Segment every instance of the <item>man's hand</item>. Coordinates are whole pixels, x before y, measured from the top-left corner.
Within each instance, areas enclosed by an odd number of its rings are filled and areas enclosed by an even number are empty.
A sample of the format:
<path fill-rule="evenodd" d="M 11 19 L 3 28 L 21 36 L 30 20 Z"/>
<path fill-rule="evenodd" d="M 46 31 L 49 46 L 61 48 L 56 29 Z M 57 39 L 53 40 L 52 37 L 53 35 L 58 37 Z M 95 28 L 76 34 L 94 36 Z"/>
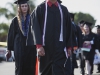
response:
<path fill-rule="evenodd" d="M 41 47 L 37 49 L 38 55 L 41 56 L 45 56 L 45 52 L 43 47 Z"/>

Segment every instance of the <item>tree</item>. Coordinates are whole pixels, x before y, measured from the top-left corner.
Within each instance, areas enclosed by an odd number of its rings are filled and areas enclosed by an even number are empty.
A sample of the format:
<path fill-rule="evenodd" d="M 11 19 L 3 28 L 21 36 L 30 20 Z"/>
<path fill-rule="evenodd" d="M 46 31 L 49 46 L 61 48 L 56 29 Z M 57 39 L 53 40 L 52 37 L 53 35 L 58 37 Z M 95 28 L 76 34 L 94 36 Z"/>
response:
<path fill-rule="evenodd" d="M 94 18 L 94 17 L 87 13 L 78 12 L 80 13 L 75 13 L 75 15 L 74 20 L 76 24 L 81 20 L 87 21 L 92 23 L 94 26 L 96 21 Z"/>
<path fill-rule="evenodd" d="M 0 40 L 1 42 L 5 42 L 7 37 L 9 27 L 6 23 L 2 23 L 1 25 L 0 23 Z"/>
<path fill-rule="evenodd" d="M 30 0 L 29 2 L 31 9 L 31 11 L 33 11 L 36 5 L 35 6 L 35 1 L 37 0 Z"/>
<path fill-rule="evenodd" d="M 5 15 L 8 10 L 5 8 L 1 8 L 0 6 L 0 16 L 1 16 Z"/>
<path fill-rule="evenodd" d="M 10 11 L 9 8 L 5 14 L 5 17 L 8 19 L 12 19 L 17 13 L 17 6 L 16 6 L 12 3 L 8 2 L 7 5 L 8 5 L 12 8 L 11 9 Z"/>

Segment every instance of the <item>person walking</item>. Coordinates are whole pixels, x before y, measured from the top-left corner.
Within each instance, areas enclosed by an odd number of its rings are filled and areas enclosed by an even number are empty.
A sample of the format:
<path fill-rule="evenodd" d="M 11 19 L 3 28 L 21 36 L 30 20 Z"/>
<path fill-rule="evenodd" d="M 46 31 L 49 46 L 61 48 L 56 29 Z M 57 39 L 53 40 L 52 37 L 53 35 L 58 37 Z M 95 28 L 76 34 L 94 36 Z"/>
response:
<path fill-rule="evenodd" d="M 97 42 L 97 46 L 100 53 L 100 45 L 99 47 L 100 43 L 100 25 L 98 25 L 94 27 L 97 27 L 97 38 L 98 36 Z M 100 73 L 100 64 L 97 65 L 97 71 L 98 69 L 97 73 Z"/>
<path fill-rule="evenodd" d="M 75 24 L 74 19 L 75 14 L 74 13 L 70 13 L 70 16 L 71 20 L 74 33 L 75 34 L 76 42 L 77 46 L 76 44 L 76 49 L 73 49 L 72 58 L 72 74 L 70 75 L 74 75 L 74 69 L 77 68 L 78 68 L 77 61 L 76 60 L 76 56 L 77 50 L 81 48 L 82 46 L 82 34 L 81 30 L 79 26 Z M 73 48 L 74 48 L 74 47 L 73 46 Z"/>
<path fill-rule="evenodd" d="M 7 42 L 8 48 L 7 47 L 8 51 L 8 55 L 11 54 L 12 49 L 14 51 L 15 61 L 15 75 L 35 75 L 35 71 L 36 57 L 36 49 L 34 45 L 30 45 L 26 46 L 27 35 L 29 30 L 30 13 L 30 7 L 28 3 L 28 0 L 18 0 L 13 3 L 18 4 L 18 12 L 17 16 L 15 16 L 12 20 L 11 25 L 10 23 L 10 27 L 9 29 Z"/>
<path fill-rule="evenodd" d="M 94 57 L 96 46 L 96 38 L 97 38 L 95 34 L 91 32 L 91 29 L 92 23 L 88 22 L 85 22 L 83 28 L 84 29 L 83 38 L 82 37 L 83 41 L 83 47 L 81 48 L 83 56 L 85 60 L 85 63 L 86 67 L 85 65 L 86 69 L 86 73 L 87 75 L 91 75 L 92 73 L 93 63 Z"/>
<path fill-rule="evenodd" d="M 30 24 L 32 25 L 32 29 L 31 31 L 33 35 L 36 47 L 37 47 L 37 51 L 40 58 L 40 69 L 41 75 L 67 75 L 65 71 L 65 67 L 64 65 L 66 64 L 66 60 L 68 56 L 69 54 L 70 56 L 71 50 L 70 52 L 72 45 L 72 26 L 69 13 L 66 7 L 62 5 L 61 6 L 61 1 L 59 0 L 47 0 L 45 1 L 39 5 L 37 7 L 32 13 L 31 18 L 31 22 Z M 44 72 L 49 72 L 47 73 Z M 43 74 L 44 73 L 46 74 Z"/>

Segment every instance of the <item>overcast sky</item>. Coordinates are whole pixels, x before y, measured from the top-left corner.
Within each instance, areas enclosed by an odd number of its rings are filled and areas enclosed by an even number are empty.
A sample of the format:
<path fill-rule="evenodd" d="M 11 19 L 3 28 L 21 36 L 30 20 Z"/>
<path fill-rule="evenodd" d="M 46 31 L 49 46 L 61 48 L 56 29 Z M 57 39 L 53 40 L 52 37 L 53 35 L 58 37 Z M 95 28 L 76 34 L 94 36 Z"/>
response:
<path fill-rule="evenodd" d="M 100 24 L 100 0 L 62 0 L 63 3 L 62 4 L 66 6 L 68 8 L 69 12 L 74 12 L 72 13 L 77 12 L 79 12 L 88 13 L 94 17 L 95 19 L 96 21 L 97 19 L 96 25 L 99 24 Z M 6 3 L 9 2 L 13 2 L 16 0 L 2 0 L 2 2 L 0 2 L 0 7 L 6 7 Z M 36 5 L 37 5 L 44 1 L 45 0 L 36 0 Z"/>

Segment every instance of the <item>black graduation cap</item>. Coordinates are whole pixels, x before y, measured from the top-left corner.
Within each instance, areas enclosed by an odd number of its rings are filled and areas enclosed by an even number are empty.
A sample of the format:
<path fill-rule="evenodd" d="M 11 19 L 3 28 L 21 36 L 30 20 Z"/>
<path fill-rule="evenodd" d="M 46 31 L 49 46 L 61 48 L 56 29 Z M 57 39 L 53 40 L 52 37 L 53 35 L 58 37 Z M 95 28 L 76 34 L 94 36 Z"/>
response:
<path fill-rule="evenodd" d="M 60 3 L 62 3 L 62 1 L 60 0 L 56 0 Z"/>
<path fill-rule="evenodd" d="M 18 4 L 22 4 L 26 3 L 28 3 L 26 2 L 30 0 L 18 0 L 13 3 Z"/>
<path fill-rule="evenodd" d="M 86 21 L 83 20 L 79 21 L 79 24 L 84 24 L 85 22 Z"/>
<path fill-rule="evenodd" d="M 100 29 L 100 25 L 98 25 L 94 27 L 97 27 L 97 29 Z"/>
<path fill-rule="evenodd" d="M 69 13 L 71 18 L 75 19 L 74 18 L 74 15 L 76 14 L 73 13 Z"/>
<path fill-rule="evenodd" d="M 88 22 L 86 22 L 85 21 L 84 26 L 85 24 L 89 26 L 89 27 L 92 26 L 92 23 Z"/>

